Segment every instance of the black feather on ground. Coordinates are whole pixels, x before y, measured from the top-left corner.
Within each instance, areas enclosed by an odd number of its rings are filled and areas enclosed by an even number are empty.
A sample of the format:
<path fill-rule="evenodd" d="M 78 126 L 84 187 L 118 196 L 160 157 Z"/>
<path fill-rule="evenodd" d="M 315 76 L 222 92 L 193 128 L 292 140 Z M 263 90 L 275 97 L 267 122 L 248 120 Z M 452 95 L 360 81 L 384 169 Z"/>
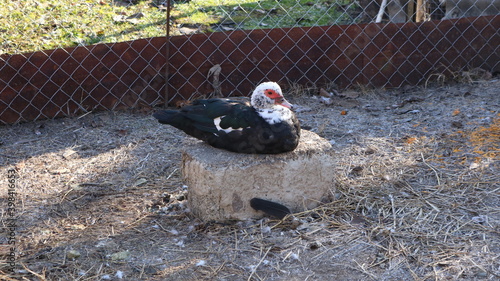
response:
<path fill-rule="evenodd" d="M 277 203 L 267 200 L 256 198 L 252 198 L 250 201 L 250 206 L 254 209 L 258 211 L 262 211 L 268 215 L 279 218 L 279 219 L 283 219 L 286 215 L 291 214 L 291 211 L 285 206 L 281 204 Z"/>

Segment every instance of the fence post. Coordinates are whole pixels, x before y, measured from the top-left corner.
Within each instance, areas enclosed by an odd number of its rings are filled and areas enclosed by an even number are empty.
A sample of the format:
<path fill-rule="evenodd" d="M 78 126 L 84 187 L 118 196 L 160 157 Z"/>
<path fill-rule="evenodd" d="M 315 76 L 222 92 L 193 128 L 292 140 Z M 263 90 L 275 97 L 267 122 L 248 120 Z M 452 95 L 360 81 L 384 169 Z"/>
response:
<path fill-rule="evenodd" d="M 425 16 L 427 8 L 427 0 L 417 0 L 416 14 L 416 18 L 415 21 L 417 22 L 421 22 L 425 21 Z"/>
<path fill-rule="evenodd" d="M 164 103 L 164 108 L 168 107 L 169 90 L 169 86 L 170 58 L 170 20 L 171 4 L 171 0 L 167 0 L 167 5 L 166 26 L 166 55 L 165 78 L 165 82 Z"/>
<path fill-rule="evenodd" d="M 410 0 L 408 1 L 407 10 L 407 21 L 409 22 L 413 21 L 413 19 L 415 12 L 415 2 L 414 0 Z"/>

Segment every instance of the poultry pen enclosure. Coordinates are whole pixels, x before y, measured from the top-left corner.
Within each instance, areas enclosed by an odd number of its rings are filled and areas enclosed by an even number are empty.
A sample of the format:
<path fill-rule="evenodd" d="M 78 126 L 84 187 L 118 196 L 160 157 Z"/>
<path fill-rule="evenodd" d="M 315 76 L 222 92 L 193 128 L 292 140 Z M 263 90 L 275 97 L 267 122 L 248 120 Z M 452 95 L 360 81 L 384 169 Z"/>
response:
<path fill-rule="evenodd" d="M 0 56 L 0 165 L 2 169 L 0 178 L 3 231 L 0 276 L 4 280 L 324 280 L 334 278 L 342 280 L 495 280 L 500 275 L 498 257 L 500 250 L 499 223 L 500 181 L 499 152 L 500 126 L 499 69 L 500 15 L 400 23 L 377 23 L 226 31 L 143 39 Z M 202 222 L 191 214 L 180 170 L 180 155 L 185 135 L 156 123 L 151 114 L 155 106 L 169 103 L 173 106 L 197 97 L 223 95 L 248 95 L 253 85 L 263 80 L 277 80 L 285 89 L 303 128 L 314 132 L 331 142 L 335 152 L 335 182 L 331 188 L 331 202 L 282 220 L 264 219 L 222 223 Z"/>

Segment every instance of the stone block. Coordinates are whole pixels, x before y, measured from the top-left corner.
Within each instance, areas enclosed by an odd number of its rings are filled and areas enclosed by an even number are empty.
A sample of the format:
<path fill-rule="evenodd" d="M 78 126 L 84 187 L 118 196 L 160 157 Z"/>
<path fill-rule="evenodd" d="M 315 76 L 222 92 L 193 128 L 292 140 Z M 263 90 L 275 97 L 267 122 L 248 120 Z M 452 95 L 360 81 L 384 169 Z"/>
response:
<path fill-rule="evenodd" d="M 334 181 L 333 154 L 330 143 L 313 132 L 302 130 L 300 142 L 298 146 L 294 151 L 285 153 L 268 155 L 240 154 L 214 148 L 191 137 L 183 149 L 182 162 L 182 172 L 184 181 L 188 186 L 188 203 L 191 210 L 196 216 L 205 221 L 220 221 L 237 219 L 260 218 L 265 214 L 250 207 L 250 200 L 255 197 L 268 200 L 285 205 L 293 212 L 298 212 L 313 208 L 317 206 L 328 198 Z"/>

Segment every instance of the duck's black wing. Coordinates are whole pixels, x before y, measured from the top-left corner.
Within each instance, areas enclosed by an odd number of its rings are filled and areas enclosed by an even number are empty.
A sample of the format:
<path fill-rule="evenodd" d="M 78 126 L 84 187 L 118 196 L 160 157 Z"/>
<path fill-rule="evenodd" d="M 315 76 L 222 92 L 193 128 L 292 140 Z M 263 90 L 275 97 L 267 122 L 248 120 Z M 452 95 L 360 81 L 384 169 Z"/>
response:
<path fill-rule="evenodd" d="M 244 153 L 279 153 L 293 150 L 297 146 L 300 129 L 295 116 L 292 123 L 284 122 L 271 125 L 262 118 L 248 102 L 238 101 L 227 99 L 209 99 L 207 100 L 198 100 L 180 110 L 162 110 L 152 114 L 160 123 L 169 124 L 179 129 L 192 136 L 204 141 L 213 146 L 235 152 Z"/>
<path fill-rule="evenodd" d="M 154 113 L 153 115 L 160 123 L 172 125 L 188 134 L 197 138 L 211 143 L 214 136 L 216 136 L 220 133 L 228 133 L 232 131 L 236 131 L 253 126 L 258 122 L 258 116 L 248 102 L 225 99 L 209 99 L 205 100 L 195 100 L 192 104 L 185 106 L 179 110 L 161 110 Z"/>

